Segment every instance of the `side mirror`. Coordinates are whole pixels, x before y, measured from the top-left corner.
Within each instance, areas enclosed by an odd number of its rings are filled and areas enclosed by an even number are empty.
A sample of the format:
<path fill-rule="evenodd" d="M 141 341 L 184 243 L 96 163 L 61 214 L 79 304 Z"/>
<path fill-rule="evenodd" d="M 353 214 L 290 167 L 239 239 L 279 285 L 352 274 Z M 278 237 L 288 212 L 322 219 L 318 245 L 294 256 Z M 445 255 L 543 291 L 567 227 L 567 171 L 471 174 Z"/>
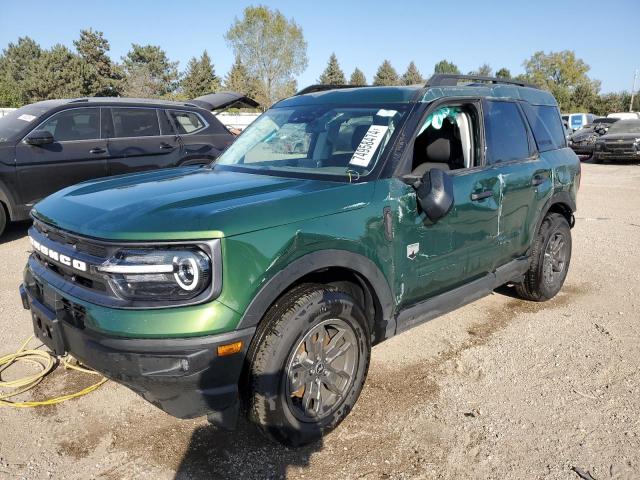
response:
<path fill-rule="evenodd" d="M 418 201 L 422 209 L 430 220 L 435 223 L 448 214 L 453 207 L 454 201 L 454 191 L 452 178 L 444 171 L 437 168 L 432 168 L 426 172 L 422 178 L 415 187 Z"/>
<path fill-rule="evenodd" d="M 30 145 L 43 145 L 50 144 L 54 142 L 54 138 L 50 131 L 44 130 L 35 130 L 28 135 L 25 139 L 26 143 Z"/>

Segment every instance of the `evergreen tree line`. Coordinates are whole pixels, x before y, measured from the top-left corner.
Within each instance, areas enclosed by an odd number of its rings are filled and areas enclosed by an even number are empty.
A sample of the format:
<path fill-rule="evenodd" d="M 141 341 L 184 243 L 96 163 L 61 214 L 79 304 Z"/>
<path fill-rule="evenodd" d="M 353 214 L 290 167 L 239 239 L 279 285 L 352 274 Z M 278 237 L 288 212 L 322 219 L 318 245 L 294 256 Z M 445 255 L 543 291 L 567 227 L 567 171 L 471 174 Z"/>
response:
<path fill-rule="evenodd" d="M 257 86 L 238 56 L 224 79 L 216 73 L 213 62 L 206 50 L 197 58 L 190 59 L 184 72 L 178 71 L 178 62 L 172 62 L 160 46 L 132 44 L 130 51 L 118 62 L 114 62 L 108 54 L 110 45 L 102 32 L 90 29 L 80 31 L 80 37 L 73 42 L 74 50 L 58 43 L 49 49 L 43 49 L 31 38 L 23 37 L 8 45 L 0 56 L 0 107 L 17 107 L 40 100 L 88 96 L 119 96 L 149 98 L 189 99 L 223 89 L 236 91 L 252 96 L 257 96 Z"/>
<path fill-rule="evenodd" d="M 590 112 L 601 116 L 613 112 L 628 111 L 632 93 L 626 92 L 600 94 L 600 82 L 588 77 L 589 66 L 582 60 L 576 57 L 574 51 L 548 52 L 537 52 L 523 63 L 524 72 L 515 76 L 506 68 L 501 68 L 496 71 L 487 63 L 480 65 L 478 69 L 467 72 L 468 75 L 504 78 L 530 83 L 552 92 L 558 101 L 563 112 Z M 371 82 L 373 86 L 386 86 L 424 84 L 428 78 L 423 76 L 412 60 L 401 76 L 388 59 L 384 60 L 377 70 Z M 359 68 L 355 68 L 348 81 L 338 61 L 334 52 L 329 59 L 326 67 L 317 81 L 323 84 L 360 86 L 368 84 L 364 74 Z M 434 65 L 433 74 L 462 74 L 458 66 L 444 58 Z M 633 111 L 640 111 L 640 96 L 635 95 Z"/>
<path fill-rule="evenodd" d="M 291 20 L 289 33 L 298 49 L 293 53 L 277 51 L 277 45 L 252 45 L 250 39 L 257 37 L 239 20 L 227 33 L 226 38 L 236 54 L 235 62 L 224 77 L 219 76 L 207 51 L 190 59 L 184 71 L 179 71 L 177 62 L 172 62 L 160 46 L 132 44 L 128 53 L 117 62 L 109 56 L 110 45 L 102 32 L 91 29 L 82 30 L 72 49 L 59 43 L 45 50 L 28 36 L 8 45 L 0 56 L 0 106 L 17 107 L 40 100 L 86 96 L 119 96 L 184 100 L 220 90 L 233 90 L 256 98 L 266 107 L 278 99 L 293 94 L 297 86 L 293 76 L 306 68 L 306 44 L 300 28 Z M 511 78 L 532 83 L 553 93 L 564 112 L 586 111 L 601 115 L 615 111 L 629 110 L 630 92 L 600 94 L 600 81 L 589 79 L 589 66 L 572 51 L 549 52 L 537 52 L 523 63 L 524 71 L 514 77 L 508 69 L 501 68 L 494 72 L 487 62 L 468 74 Z M 377 86 L 422 84 L 427 81 L 412 60 L 401 75 L 389 60 L 383 60 L 370 83 Z M 334 52 L 317 82 L 325 84 L 362 86 L 368 84 L 364 71 L 356 67 L 347 80 Z M 265 29 L 283 22 L 282 13 L 263 7 L 248 7 L 245 12 L 245 23 L 255 25 L 252 15 L 261 18 Z M 284 68 L 277 64 L 269 70 L 259 71 L 254 64 L 263 65 L 264 50 L 267 46 L 272 58 L 287 62 L 294 55 L 298 60 Z M 434 65 L 433 73 L 461 73 L 460 68 L 444 58 Z M 633 110 L 640 110 L 640 96 L 636 96 Z M 241 62 L 241 55 L 248 60 L 249 64 Z"/>

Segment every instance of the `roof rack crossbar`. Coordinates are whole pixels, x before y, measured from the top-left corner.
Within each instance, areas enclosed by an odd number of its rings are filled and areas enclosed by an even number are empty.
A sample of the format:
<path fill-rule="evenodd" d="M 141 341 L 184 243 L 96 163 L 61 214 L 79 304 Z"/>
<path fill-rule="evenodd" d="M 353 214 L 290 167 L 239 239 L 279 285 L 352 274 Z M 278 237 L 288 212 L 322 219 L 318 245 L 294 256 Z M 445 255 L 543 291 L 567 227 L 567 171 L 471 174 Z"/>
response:
<path fill-rule="evenodd" d="M 296 96 L 323 91 L 337 89 L 353 88 L 368 87 L 368 85 L 359 86 L 349 85 L 343 85 L 321 84 L 315 84 L 306 87 L 298 92 L 293 96 Z"/>
<path fill-rule="evenodd" d="M 522 87 L 526 87 L 539 89 L 540 88 L 530 83 L 509 79 L 471 75 L 449 74 L 435 74 L 426 82 L 425 87 L 450 86 L 457 86 L 460 81 L 468 81 L 484 83 L 501 84 L 513 85 Z"/>

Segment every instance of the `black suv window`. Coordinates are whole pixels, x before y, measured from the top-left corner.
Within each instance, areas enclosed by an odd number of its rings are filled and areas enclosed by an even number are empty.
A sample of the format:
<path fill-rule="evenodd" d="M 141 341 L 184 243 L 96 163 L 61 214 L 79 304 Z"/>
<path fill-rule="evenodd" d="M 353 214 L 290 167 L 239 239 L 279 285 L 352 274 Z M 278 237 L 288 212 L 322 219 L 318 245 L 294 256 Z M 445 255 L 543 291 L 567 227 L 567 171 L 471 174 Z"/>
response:
<path fill-rule="evenodd" d="M 557 108 L 552 106 L 546 106 L 530 105 L 524 102 L 523 107 L 532 130 L 538 146 L 538 150 L 542 152 L 554 149 L 562 148 L 566 146 L 565 137 L 565 133 L 559 112 Z"/>
<path fill-rule="evenodd" d="M 118 138 L 129 137 L 160 136 L 160 128 L 156 109 L 148 108 L 112 108 L 112 114 L 114 126 L 114 137 Z"/>
<path fill-rule="evenodd" d="M 38 129 L 49 131 L 57 142 L 66 141 L 88 140 L 100 138 L 100 117 L 98 108 L 78 108 L 64 111 L 55 115 L 43 123 Z"/>
<path fill-rule="evenodd" d="M 486 156 L 488 164 L 506 161 L 527 158 L 530 154 L 528 140 L 528 132 L 519 111 L 518 107 L 515 103 L 502 101 L 486 101 L 485 118 L 486 140 L 487 151 Z"/>
<path fill-rule="evenodd" d="M 204 129 L 206 125 L 200 116 L 196 113 L 184 111 L 177 111 L 171 110 L 169 114 L 175 125 L 179 134 L 186 134 L 195 133 Z"/>

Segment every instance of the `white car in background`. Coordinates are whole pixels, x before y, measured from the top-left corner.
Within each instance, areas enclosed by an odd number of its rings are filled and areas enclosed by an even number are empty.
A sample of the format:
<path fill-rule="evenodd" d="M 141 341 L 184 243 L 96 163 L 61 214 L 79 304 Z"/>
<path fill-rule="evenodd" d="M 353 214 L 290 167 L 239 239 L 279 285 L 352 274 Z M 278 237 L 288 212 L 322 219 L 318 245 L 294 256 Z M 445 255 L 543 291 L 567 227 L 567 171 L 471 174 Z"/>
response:
<path fill-rule="evenodd" d="M 638 112 L 621 112 L 617 113 L 611 113 L 607 115 L 607 118 L 614 118 L 622 120 L 635 120 L 640 119 L 640 113 Z"/>

